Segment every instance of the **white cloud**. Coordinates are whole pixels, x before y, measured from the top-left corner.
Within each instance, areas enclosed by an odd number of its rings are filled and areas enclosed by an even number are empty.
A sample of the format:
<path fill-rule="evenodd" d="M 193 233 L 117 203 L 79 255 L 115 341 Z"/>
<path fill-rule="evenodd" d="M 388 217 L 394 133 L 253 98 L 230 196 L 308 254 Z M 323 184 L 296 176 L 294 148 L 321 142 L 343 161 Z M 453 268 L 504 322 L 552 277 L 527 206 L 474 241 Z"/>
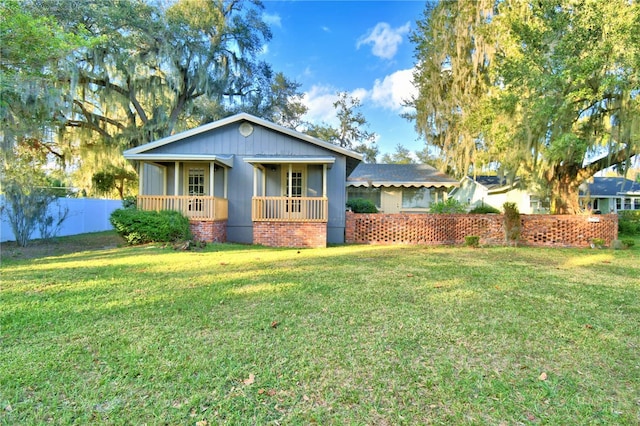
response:
<path fill-rule="evenodd" d="M 409 32 L 410 28 L 410 23 L 408 22 L 404 25 L 395 29 L 385 22 L 380 22 L 367 34 L 361 36 L 356 45 L 357 49 L 363 45 L 368 44 L 372 44 L 372 52 L 374 55 L 384 59 L 392 59 L 398 51 L 398 46 L 403 42 L 403 36 Z"/>
<path fill-rule="evenodd" d="M 332 125 L 338 124 L 333 104 L 337 98 L 335 89 L 330 86 L 324 86 L 314 85 L 309 91 L 304 93 L 303 101 L 308 110 L 304 118 L 309 121 L 317 124 L 326 123 Z"/>
<path fill-rule="evenodd" d="M 315 124 L 321 124 L 323 123 L 335 126 L 339 125 L 334 104 L 338 98 L 337 94 L 339 90 L 331 86 L 314 85 L 309 91 L 304 93 L 303 102 L 308 109 L 304 119 Z M 351 97 L 360 100 L 361 104 L 370 96 L 369 91 L 363 88 L 356 88 L 347 94 Z"/>
<path fill-rule="evenodd" d="M 403 106 L 403 102 L 417 95 L 417 90 L 412 82 L 414 69 L 407 69 L 405 70 L 400 70 L 386 76 L 382 79 L 376 79 L 374 86 L 371 92 L 371 99 L 376 105 L 389 110 L 401 112 L 407 110 L 407 107 Z"/>
<path fill-rule="evenodd" d="M 264 22 L 270 26 L 275 26 L 281 28 L 282 26 L 281 17 L 277 14 L 275 14 L 263 13 L 262 18 Z"/>

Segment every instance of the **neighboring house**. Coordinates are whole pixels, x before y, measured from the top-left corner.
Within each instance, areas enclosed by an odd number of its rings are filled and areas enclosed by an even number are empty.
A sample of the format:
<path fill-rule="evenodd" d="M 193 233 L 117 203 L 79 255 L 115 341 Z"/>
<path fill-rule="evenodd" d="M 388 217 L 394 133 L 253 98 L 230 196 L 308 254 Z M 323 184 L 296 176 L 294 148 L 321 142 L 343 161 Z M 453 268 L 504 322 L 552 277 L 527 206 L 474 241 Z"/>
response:
<path fill-rule="evenodd" d="M 626 210 L 640 210 L 640 183 L 623 177 L 593 177 L 590 182 L 585 182 L 580 188 L 580 203 L 583 208 L 603 213 L 608 213 Z"/>
<path fill-rule="evenodd" d="M 370 164 L 360 163 L 347 180 L 347 189 L 348 199 L 363 198 L 372 201 L 382 213 L 402 213 L 427 212 L 433 203 L 446 200 L 448 192 L 460 183 L 427 164 Z"/>
<path fill-rule="evenodd" d="M 505 177 L 495 176 L 478 176 L 474 179 L 470 177 L 464 177 L 461 181 L 459 187 L 450 192 L 450 196 L 462 203 L 468 205 L 470 209 L 478 206 L 487 205 L 502 211 L 504 202 L 511 202 L 516 204 L 520 213 L 527 214 L 549 213 L 549 204 L 546 200 L 542 200 L 523 188 L 519 179 L 509 183 Z"/>
<path fill-rule="evenodd" d="M 345 213 L 345 181 L 362 159 L 360 155 L 340 147 L 247 114 L 242 113 L 125 151 L 125 158 L 138 161 L 139 181 L 139 208 L 153 210 L 166 209 L 182 211 L 192 222 L 192 229 L 200 230 L 205 229 L 204 234 L 213 232 L 217 235 L 206 239 L 283 246 L 324 246 L 328 243 L 344 243 Z"/>

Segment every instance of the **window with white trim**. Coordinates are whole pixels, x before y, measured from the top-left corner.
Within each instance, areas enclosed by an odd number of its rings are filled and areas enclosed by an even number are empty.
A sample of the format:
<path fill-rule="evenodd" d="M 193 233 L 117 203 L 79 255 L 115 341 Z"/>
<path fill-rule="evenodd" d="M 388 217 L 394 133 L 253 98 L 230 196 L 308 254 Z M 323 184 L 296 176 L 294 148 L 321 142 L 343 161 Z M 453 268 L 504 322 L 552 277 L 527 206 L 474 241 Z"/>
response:
<path fill-rule="evenodd" d="M 428 188 L 421 187 L 423 188 L 402 188 L 402 208 L 429 208 L 431 203 L 431 190 Z"/>

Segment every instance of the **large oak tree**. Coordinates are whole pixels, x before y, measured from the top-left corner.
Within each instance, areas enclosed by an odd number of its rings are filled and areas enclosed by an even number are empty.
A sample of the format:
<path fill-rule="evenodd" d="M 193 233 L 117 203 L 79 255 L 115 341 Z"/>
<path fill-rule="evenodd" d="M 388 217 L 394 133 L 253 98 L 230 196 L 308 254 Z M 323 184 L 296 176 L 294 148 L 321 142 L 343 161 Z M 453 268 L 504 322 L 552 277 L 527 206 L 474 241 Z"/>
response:
<path fill-rule="evenodd" d="M 416 128 L 429 144 L 439 148 L 449 169 L 458 175 L 472 173 L 490 164 L 499 166 L 512 176 L 518 176 L 530 184 L 548 192 L 554 213 L 574 213 L 578 211 L 578 185 L 604 167 L 626 162 L 640 151 L 640 5 L 636 1 L 614 0 L 605 2 L 560 0 L 522 1 L 442 1 L 428 8 L 413 37 L 417 62 L 414 78 L 420 94 L 414 99 Z"/>

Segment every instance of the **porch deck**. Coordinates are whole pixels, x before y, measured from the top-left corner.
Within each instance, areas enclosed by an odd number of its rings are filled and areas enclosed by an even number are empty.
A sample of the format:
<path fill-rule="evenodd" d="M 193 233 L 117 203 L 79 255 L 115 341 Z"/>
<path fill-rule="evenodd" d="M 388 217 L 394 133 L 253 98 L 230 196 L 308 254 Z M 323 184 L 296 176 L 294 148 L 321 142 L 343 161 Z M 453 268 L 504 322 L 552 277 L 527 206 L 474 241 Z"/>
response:
<path fill-rule="evenodd" d="M 209 221 L 223 220 L 228 219 L 228 200 L 224 198 L 209 196 L 171 196 L 149 195 L 139 195 L 137 198 L 137 205 L 140 210 L 167 210 L 178 211 L 190 219 L 194 220 Z"/>
<path fill-rule="evenodd" d="M 252 218 L 253 222 L 266 221 L 297 222 L 328 222 L 328 198 L 324 197 L 252 197 Z"/>

